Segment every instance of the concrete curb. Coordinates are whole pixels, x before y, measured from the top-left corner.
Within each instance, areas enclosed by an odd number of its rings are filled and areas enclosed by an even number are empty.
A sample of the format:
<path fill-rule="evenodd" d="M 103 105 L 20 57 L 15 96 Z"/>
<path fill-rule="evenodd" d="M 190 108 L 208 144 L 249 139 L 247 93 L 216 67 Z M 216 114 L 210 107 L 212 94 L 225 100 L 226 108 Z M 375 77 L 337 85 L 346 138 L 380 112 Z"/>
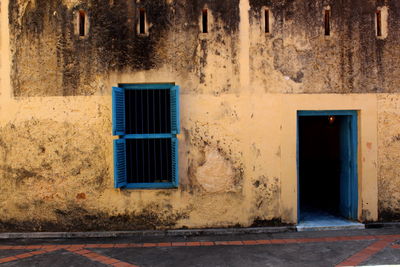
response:
<path fill-rule="evenodd" d="M 134 231 L 119 231 L 97 232 L 38 232 L 16 233 L 0 233 L 0 239 L 42 239 L 63 238 L 67 239 L 72 238 L 98 238 L 121 237 L 158 237 L 191 236 L 214 235 L 228 235 L 251 234 L 279 233 L 284 232 L 296 232 L 296 226 L 281 226 L 279 227 L 267 227 L 245 228 L 232 228 L 210 229 L 195 229 L 173 230 L 156 230 Z"/>
<path fill-rule="evenodd" d="M 377 228 L 391 229 L 395 229 L 400 228 L 400 222 L 373 222 L 371 223 L 365 223 L 365 227 L 366 229 Z"/>

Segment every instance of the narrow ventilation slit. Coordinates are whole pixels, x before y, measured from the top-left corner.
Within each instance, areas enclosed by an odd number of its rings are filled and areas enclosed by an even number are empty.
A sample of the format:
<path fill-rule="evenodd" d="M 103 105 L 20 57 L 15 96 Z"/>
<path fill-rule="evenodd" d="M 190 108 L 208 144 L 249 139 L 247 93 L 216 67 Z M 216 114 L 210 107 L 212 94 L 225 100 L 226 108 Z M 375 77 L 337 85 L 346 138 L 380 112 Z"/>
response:
<path fill-rule="evenodd" d="M 141 8 L 140 10 L 139 8 L 139 33 L 141 34 L 145 34 L 146 32 L 145 22 L 145 18 L 146 14 L 145 9 Z"/>
<path fill-rule="evenodd" d="M 382 14 L 381 10 L 377 10 L 376 13 L 376 33 L 378 37 L 381 37 L 382 35 Z"/>
<path fill-rule="evenodd" d="M 330 26 L 331 28 L 330 21 L 330 10 L 325 10 L 324 19 L 325 36 L 330 36 Z"/>
<path fill-rule="evenodd" d="M 154 116 L 152 113 L 152 109 L 151 105 L 152 103 L 150 94 L 152 90 L 145 90 L 145 95 L 146 95 L 144 100 L 145 102 L 145 109 L 144 113 L 146 114 L 145 118 L 146 118 L 144 133 L 151 133 L 155 132 L 151 129 L 152 124 L 152 120 L 154 120 Z"/>
<path fill-rule="evenodd" d="M 79 36 L 83 37 L 86 36 L 86 26 L 85 28 L 86 24 L 86 15 L 85 11 L 80 10 L 79 13 Z"/>
<path fill-rule="evenodd" d="M 202 32 L 204 33 L 208 33 L 208 11 L 207 9 L 203 9 L 202 14 Z"/>
<path fill-rule="evenodd" d="M 264 23 L 265 23 L 264 27 L 265 33 L 270 33 L 270 14 L 269 9 L 265 9 L 264 12 Z"/>

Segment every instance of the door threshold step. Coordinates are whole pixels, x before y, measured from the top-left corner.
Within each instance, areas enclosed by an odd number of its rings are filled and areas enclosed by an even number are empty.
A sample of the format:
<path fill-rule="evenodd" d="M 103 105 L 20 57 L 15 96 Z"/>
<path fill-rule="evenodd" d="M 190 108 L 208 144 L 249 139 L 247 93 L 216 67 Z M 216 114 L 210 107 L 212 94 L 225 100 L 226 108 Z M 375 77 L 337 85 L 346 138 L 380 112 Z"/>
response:
<path fill-rule="evenodd" d="M 317 210 L 312 211 L 307 211 L 301 212 L 302 215 L 299 223 L 296 227 L 297 231 L 314 231 L 337 230 L 346 230 L 361 229 L 365 229 L 365 225 L 361 223 L 356 221 L 352 221 L 347 219 L 330 213 L 325 211 Z"/>
<path fill-rule="evenodd" d="M 365 229 L 365 225 L 360 223 L 356 223 L 350 222 L 349 224 L 343 225 L 301 225 L 301 223 L 295 227 L 298 232 L 309 231 L 321 231 L 340 230 L 350 230 L 361 229 Z"/>

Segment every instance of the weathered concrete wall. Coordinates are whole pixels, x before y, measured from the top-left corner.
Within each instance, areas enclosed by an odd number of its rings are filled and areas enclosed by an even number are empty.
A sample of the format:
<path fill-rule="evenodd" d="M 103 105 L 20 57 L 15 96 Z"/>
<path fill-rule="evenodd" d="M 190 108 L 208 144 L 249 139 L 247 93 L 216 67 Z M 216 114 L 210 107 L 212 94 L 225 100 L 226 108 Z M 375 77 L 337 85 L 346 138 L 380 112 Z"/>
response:
<path fill-rule="evenodd" d="M 191 227 L 245 226 L 282 220 L 294 224 L 297 219 L 296 150 L 296 109 L 355 109 L 360 111 L 360 183 L 359 220 L 378 220 L 376 186 L 379 185 L 379 210 L 382 218 L 395 219 L 400 209 L 396 161 L 398 152 L 392 142 L 397 137 L 398 75 L 400 67 L 398 54 L 400 7 L 398 2 L 366 1 L 251 1 L 119 0 L 20 0 L 1 2 L 0 167 L 0 230 L 118 230 Z M 173 82 L 181 86 L 181 126 L 179 156 L 180 188 L 168 190 L 117 190 L 113 188 L 113 179 L 110 88 L 119 83 L 136 83 Z M 384 39 L 376 38 L 374 24 L 375 8 L 386 3 L 389 11 L 388 37 Z M 75 14 L 80 9 L 87 11 L 90 23 L 89 36 L 82 38 L 76 35 Z M 138 8 L 146 8 L 149 31 L 148 35 L 137 35 L 136 28 Z M 323 9 L 330 4 L 332 12 L 332 36 L 323 36 Z M 271 11 L 271 34 L 263 33 L 262 7 L 269 7 Z M 201 11 L 204 7 L 209 9 L 209 34 L 201 33 Z"/>
<path fill-rule="evenodd" d="M 251 50 L 251 79 L 255 88 L 271 93 L 361 93 L 398 92 L 400 58 L 397 56 L 399 41 L 399 11 L 400 3 L 396 1 L 365 1 L 361 0 L 351 1 L 274 1 L 250 0 Z M 387 38 L 376 38 L 375 15 L 376 10 L 383 6 L 388 7 L 388 33 Z M 270 34 L 264 34 L 263 11 L 265 7 L 269 8 L 273 16 Z M 329 6 L 331 11 L 331 36 L 324 36 L 324 11 Z"/>
<path fill-rule="evenodd" d="M 131 1 L 115 1 L 103 0 L 98 1 L 26 0 L 22 1 L 10 1 L 9 10 L 12 55 L 13 59 L 12 78 L 14 96 L 33 96 L 88 95 L 109 92 L 110 87 L 106 79 L 111 72 L 134 72 L 167 68 L 171 75 L 180 77 L 184 81 L 182 88 L 188 91 L 201 92 L 208 90 L 216 94 L 237 88 L 237 35 L 239 20 L 239 8 L 238 1 L 167 1 L 163 0 Z M 76 34 L 76 14 L 81 8 L 87 12 L 90 23 L 89 35 L 86 39 Z M 148 27 L 148 35 L 139 35 L 136 30 L 139 8 L 145 8 Z M 201 35 L 200 22 L 201 10 L 205 7 L 210 8 L 210 32 L 206 35 Z"/>
<path fill-rule="evenodd" d="M 108 1 L 19 0 L 10 2 L 9 13 L 12 59 L 12 81 L 14 96 L 94 95 L 108 93 L 110 89 L 108 78 L 113 72 L 122 73 L 167 69 L 172 80 L 178 82 L 186 93 L 211 93 L 215 94 L 239 92 L 240 46 L 247 45 L 239 42 L 240 1 L 169 1 L 165 0 L 149 1 Z M 400 58 L 397 54 L 400 30 L 400 3 L 393 1 L 317 1 L 270 1 L 250 0 L 249 5 L 249 16 L 250 26 L 247 34 L 250 52 L 250 70 L 251 90 L 262 90 L 269 93 L 361 93 L 398 92 Z M 383 5 L 389 10 L 387 38 L 376 38 L 375 11 Z M 90 23 L 88 38 L 81 38 L 76 33 L 76 12 L 81 9 L 87 11 Z M 136 30 L 138 8 L 145 8 L 149 27 L 147 35 L 139 35 Z M 210 10 L 210 33 L 201 34 L 201 11 L 204 7 Z M 323 9 L 329 6 L 331 10 L 331 36 L 324 36 Z M 269 7 L 271 18 L 271 34 L 263 33 L 263 9 Z"/>
<path fill-rule="evenodd" d="M 25 230 L 134 229 L 176 227 L 228 226 L 238 224 L 249 225 L 255 220 L 268 220 L 279 217 L 279 168 L 270 167 L 279 165 L 279 135 L 273 134 L 279 131 L 279 115 L 269 112 L 278 107 L 279 97 L 274 100 L 265 98 L 265 104 L 253 107 L 249 98 L 238 106 L 236 96 L 216 97 L 184 96 L 182 98 L 182 134 L 180 138 L 179 164 L 181 184 L 178 190 L 117 190 L 113 188 L 112 169 L 112 144 L 109 97 L 71 97 L 29 98 L 4 105 L 9 112 L 2 117 L 1 132 L 0 206 L 2 226 L 9 229 Z M 256 119 L 270 116 L 270 120 L 260 123 L 253 123 Z M 15 118 L 11 123 L 7 117 Z"/>
<path fill-rule="evenodd" d="M 400 99 L 398 95 L 383 94 L 379 96 L 378 102 L 379 104 L 379 110 L 378 114 L 379 124 L 378 132 L 379 140 L 379 158 L 379 208 L 380 218 L 383 220 L 400 220 L 400 171 L 398 162 L 400 150 Z"/>

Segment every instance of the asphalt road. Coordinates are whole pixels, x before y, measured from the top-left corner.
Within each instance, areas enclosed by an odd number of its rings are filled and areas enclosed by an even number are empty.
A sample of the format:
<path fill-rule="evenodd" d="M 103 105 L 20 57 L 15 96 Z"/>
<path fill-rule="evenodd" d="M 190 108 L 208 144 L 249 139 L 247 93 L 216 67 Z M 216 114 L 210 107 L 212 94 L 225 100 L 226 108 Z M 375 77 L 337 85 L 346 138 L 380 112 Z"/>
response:
<path fill-rule="evenodd" d="M 0 240 L 0 266 L 115 266 L 119 267 L 126 266 L 256 266 L 353 266 L 400 265 L 400 229 L 368 229 L 362 230 L 312 232 L 300 232 L 265 234 L 230 235 L 183 237 L 147 237 L 76 239 L 34 239 Z"/>

